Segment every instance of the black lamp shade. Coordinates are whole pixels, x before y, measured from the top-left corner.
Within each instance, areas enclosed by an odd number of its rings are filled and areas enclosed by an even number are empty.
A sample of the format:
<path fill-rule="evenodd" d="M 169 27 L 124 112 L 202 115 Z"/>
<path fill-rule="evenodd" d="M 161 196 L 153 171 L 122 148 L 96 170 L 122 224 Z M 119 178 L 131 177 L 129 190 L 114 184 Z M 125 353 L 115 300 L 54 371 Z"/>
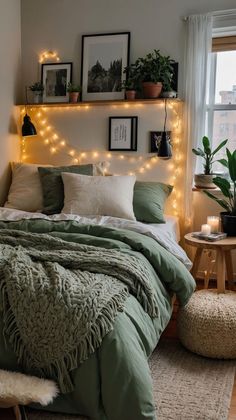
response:
<path fill-rule="evenodd" d="M 170 159 L 172 156 L 172 150 L 169 138 L 168 139 L 166 131 L 163 131 L 162 134 L 161 138 L 159 143 L 157 156 L 162 159 Z"/>
<path fill-rule="evenodd" d="M 22 135 L 23 137 L 28 136 L 33 136 L 37 135 L 37 132 L 35 127 L 31 121 L 30 117 L 26 114 L 25 114 L 22 127 Z"/>

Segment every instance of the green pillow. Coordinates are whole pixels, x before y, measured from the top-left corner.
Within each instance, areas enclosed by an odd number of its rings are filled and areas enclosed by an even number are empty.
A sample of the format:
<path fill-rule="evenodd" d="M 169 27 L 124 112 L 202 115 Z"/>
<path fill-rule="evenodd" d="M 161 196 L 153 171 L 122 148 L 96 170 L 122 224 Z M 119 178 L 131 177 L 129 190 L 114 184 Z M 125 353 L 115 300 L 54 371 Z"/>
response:
<path fill-rule="evenodd" d="M 64 203 L 64 188 L 61 173 L 66 172 L 75 173 L 83 175 L 93 175 L 93 164 L 89 164 L 85 165 L 78 165 L 55 167 L 38 167 L 38 170 L 41 182 L 43 193 L 43 213 L 50 215 L 51 214 L 60 213 L 63 207 Z"/>
<path fill-rule="evenodd" d="M 165 223 L 164 216 L 164 208 L 165 202 L 167 198 L 172 191 L 173 187 L 159 182 L 142 182 L 138 181 L 135 183 L 134 190 L 133 205 L 135 217 L 139 221 L 147 223 Z"/>

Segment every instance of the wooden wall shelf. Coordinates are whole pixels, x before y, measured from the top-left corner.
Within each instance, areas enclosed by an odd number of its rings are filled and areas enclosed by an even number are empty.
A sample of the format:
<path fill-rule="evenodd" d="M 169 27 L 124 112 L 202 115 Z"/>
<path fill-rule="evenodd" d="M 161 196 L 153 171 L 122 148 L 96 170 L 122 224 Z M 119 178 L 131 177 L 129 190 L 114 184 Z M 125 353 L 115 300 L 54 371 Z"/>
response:
<path fill-rule="evenodd" d="M 39 104 L 31 103 L 27 104 L 27 106 L 32 108 L 51 107 L 67 107 L 71 108 L 75 107 L 102 106 L 126 105 L 137 105 L 142 104 L 140 105 L 153 104 L 158 104 L 162 103 L 166 99 L 162 98 L 158 98 L 156 99 L 147 99 L 125 100 L 117 100 L 113 101 L 109 100 L 99 101 L 93 101 L 73 103 L 43 103 Z M 166 100 L 169 102 L 180 103 L 183 101 L 181 99 L 177 98 L 170 98 Z M 26 106 L 26 104 L 19 104 L 19 106 Z"/>

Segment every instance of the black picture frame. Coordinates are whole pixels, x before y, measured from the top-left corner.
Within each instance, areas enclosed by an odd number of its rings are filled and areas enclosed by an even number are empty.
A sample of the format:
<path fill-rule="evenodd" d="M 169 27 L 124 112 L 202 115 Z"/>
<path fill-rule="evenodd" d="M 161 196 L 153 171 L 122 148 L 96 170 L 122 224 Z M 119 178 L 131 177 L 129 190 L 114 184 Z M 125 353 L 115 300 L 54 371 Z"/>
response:
<path fill-rule="evenodd" d="M 113 116 L 109 118 L 109 140 L 108 151 L 125 151 L 127 152 L 132 151 L 137 151 L 137 144 L 138 122 L 138 116 Z"/>
<path fill-rule="evenodd" d="M 41 82 L 44 86 L 43 97 L 43 103 L 63 103 L 69 101 L 69 95 L 67 91 L 67 84 L 72 81 L 72 77 L 73 63 L 71 62 L 62 62 L 64 63 L 58 62 L 60 63 L 46 63 L 42 64 L 41 69 Z M 51 84 L 49 78 L 49 74 L 51 79 Z"/>
<path fill-rule="evenodd" d="M 88 101 L 111 100 L 121 100 L 125 98 L 125 94 L 124 90 L 121 90 L 121 83 L 126 80 L 126 76 L 123 72 L 124 68 L 129 65 L 130 45 L 130 32 L 118 32 L 116 33 L 106 33 L 82 35 L 82 47 L 81 70 L 81 82 L 82 90 L 81 101 Z M 113 70 L 115 74 L 113 78 L 108 74 L 112 67 L 113 65 Z M 92 69 L 94 75 L 92 76 Z M 115 58 L 117 53 L 117 58 Z"/>
<path fill-rule="evenodd" d="M 158 142 L 162 135 L 163 131 L 150 131 L 150 153 L 157 153 L 158 151 Z M 167 138 L 171 139 L 171 131 L 167 131 Z"/>

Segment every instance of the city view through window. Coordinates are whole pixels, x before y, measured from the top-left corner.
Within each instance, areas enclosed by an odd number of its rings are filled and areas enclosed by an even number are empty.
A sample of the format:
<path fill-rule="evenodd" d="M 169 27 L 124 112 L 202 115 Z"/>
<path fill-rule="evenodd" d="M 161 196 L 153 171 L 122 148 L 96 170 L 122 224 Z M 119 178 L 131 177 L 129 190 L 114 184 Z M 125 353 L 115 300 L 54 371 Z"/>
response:
<path fill-rule="evenodd" d="M 213 69 L 212 74 L 215 79 L 215 85 L 210 94 L 210 99 L 214 97 L 214 101 L 210 100 L 211 105 L 209 105 L 208 112 L 208 133 L 212 140 L 214 148 L 223 140 L 227 138 L 228 142 L 227 146 L 231 151 L 236 149 L 236 50 L 234 51 L 228 51 L 212 53 L 212 63 Z M 215 168 L 217 170 L 222 170 L 222 166 L 216 163 Z M 220 157 L 218 153 L 218 159 L 223 156 L 224 152 L 222 152 Z"/>

